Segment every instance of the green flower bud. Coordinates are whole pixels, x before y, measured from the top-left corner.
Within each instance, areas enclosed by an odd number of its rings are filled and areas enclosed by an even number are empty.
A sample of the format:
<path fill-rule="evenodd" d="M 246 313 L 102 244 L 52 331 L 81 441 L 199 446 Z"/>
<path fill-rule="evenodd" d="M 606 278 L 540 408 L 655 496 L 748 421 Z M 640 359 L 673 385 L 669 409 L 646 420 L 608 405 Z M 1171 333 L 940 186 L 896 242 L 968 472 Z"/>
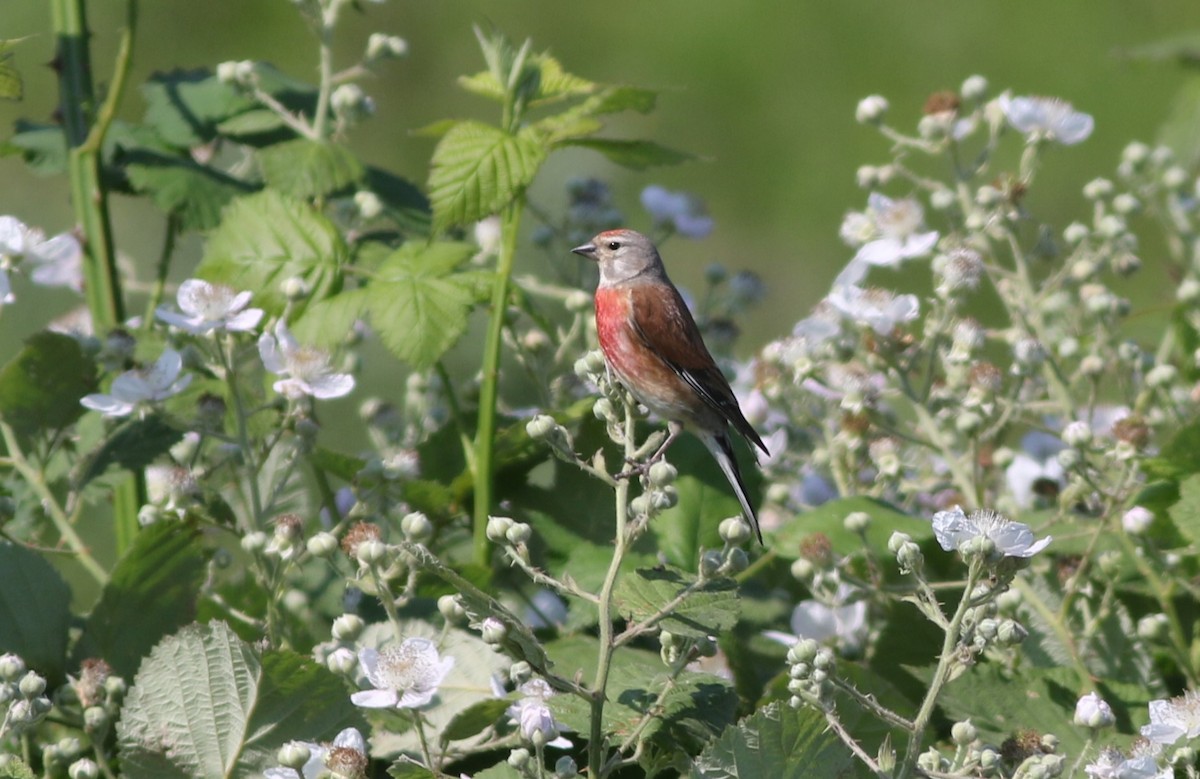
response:
<path fill-rule="evenodd" d="M 292 741 L 283 745 L 277 752 L 277 760 L 281 766 L 299 770 L 308 762 L 311 757 L 311 751 L 304 743 L 296 741 Z"/>
<path fill-rule="evenodd" d="M 447 621 L 451 623 L 457 623 L 462 621 L 467 616 L 459 595 L 448 595 L 439 596 L 437 603 L 438 610 Z"/>
<path fill-rule="evenodd" d="M 428 539 L 433 534 L 433 524 L 424 513 L 418 511 L 407 514 L 401 521 L 401 529 L 408 540 L 419 543 Z"/>
<path fill-rule="evenodd" d="M 92 759 L 83 758 L 72 763 L 68 770 L 69 779 L 97 779 L 101 773 L 98 766 Z"/>
<path fill-rule="evenodd" d="M 843 525 L 846 530 L 858 534 L 865 533 L 871 523 L 871 516 L 865 512 L 852 512 L 845 517 L 843 521 Z"/>
<path fill-rule="evenodd" d="M 664 460 L 660 460 L 651 466 L 648 472 L 650 484 L 655 487 L 665 487 L 674 483 L 678 475 L 677 469 L 671 464 Z"/>
<path fill-rule="evenodd" d="M 734 576 L 748 568 L 749 562 L 748 556 L 744 549 L 737 547 L 733 547 L 729 552 L 728 557 L 723 567 L 726 574 L 730 576 Z"/>
<path fill-rule="evenodd" d="M 307 551 L 315 557 L 327 557 L 337 551 L 339 547 L 339 543 L 336 537 L 330 533 L 322 531 L 309 538 L 306 544 Z"/>
<path fill-rule="evenodd" d="M 528 542 L 532 536 L 532 529 L 527 523 L 514 522 L 505 534 L 505 538 L 508 543 L 514 545 L 524 544 Z"/>
<path fill-rule="evenodd" d="M 702 555 L 699 568 L 701 577 L 706 578 L 712 577 L 718 573 L 724 561 L 720 552 L 715 550 L 707 550 Z"/>
<path fill-rule="evenodd" d="M 507 763 L 512 767 L 519 770 L 528 764 L 531 756 L 529 751 L 524 748 L 517 748 L 511 752 L 507 759 Z"/>
<path fill-rule="evenodd" d="M 109 713 L 103 706 L 91 706 L 84 710 L 83 716 L 85 733 L 101 735 L 107 733 L 111 720 Z"/>
<path fill-rule="evenodd" d="M 489 516 L 488 522 L 486 528 L 486 534 L 488 539 L 496 543 L 504 543 L 506 540 L 506 535 L 509 530 L 513 526 L 514 522 L 511 518 L 499 516 Z"/>
<path fill-rule="evenodd" d="M 977 728 L 968 720 L 954 723 L 951 731 L 952 739 L 956 744 L 964 746 L 973 742 L 978 737 Z"/>
<path fill-rule="evenodd" d="M 40 696 L 45 692 L 46 686 L 46 680 L 34 671 L 29 671 L 21 679 L 18 686 L 21 693 L 26 699 L 32 699 Z"/>
<path fill-rule="evenodd" d="M 368 539 L 361 542 L 356 549 L 356 556 L 358 561 L 364 566 L 371 567 L 378 565 L 384 561 L 388 553 L 388 548 L 383 542 L 377 539 Z"/>
<path fill-rule="evenodd" d="M 743 543 L 750 539 L 752 531 L 741 515 L 723 519 L 718 528 L 719 534 L 723 542 L 734 545 Z"/>
<path fill-rule="evenodd" d="M 334 639 L 344 642 L 352 642 L 356 640 L 365 628 L 365 624 L 361 617 L 355 614 L 350 614 L 346 613 L 336 618 L 333 623 L 331 633 Z"/>

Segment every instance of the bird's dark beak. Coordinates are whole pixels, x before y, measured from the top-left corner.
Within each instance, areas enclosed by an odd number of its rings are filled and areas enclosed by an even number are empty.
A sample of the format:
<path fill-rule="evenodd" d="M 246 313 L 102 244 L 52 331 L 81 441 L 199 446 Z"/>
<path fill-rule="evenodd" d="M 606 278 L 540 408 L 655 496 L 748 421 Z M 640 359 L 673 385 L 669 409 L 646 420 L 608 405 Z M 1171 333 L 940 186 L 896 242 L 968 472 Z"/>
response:
<path fill-rule="evenodd" d="M 595 260 L 597 247 L 592 243 L 587 243 L 574 248 L 570 251 L 579 255 Z"/>

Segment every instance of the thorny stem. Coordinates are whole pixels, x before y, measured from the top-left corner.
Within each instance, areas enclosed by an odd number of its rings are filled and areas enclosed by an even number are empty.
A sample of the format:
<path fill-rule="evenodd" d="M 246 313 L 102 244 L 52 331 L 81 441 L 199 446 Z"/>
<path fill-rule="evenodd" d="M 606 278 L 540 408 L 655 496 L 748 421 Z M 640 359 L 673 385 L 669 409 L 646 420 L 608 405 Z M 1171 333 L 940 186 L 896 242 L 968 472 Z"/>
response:
<path fill-rule="evenodd" d="M 941 692 L 958 660 L 957 653 L 961 624 L 971 603 L 971 594 L 983 574 L 984 564 L 982 557 L 977 555 L 971 558 L 964 590 L 954 615 L 945 629 L 943 644 L 934 674 L 925 697 L 912 724 L 911 734 L 904 758 L 897 775 L 899 779 L 906 779 L 913 774 L 926 730 Z"/>
<path fill-rule="evenodd" d="M 612 613 L 614 589 L 629 539 L 627 533 L 630 479 L 620 479 L 615 486 L 615 505 L 616 523 L 614 552 L 602 587 L 599 594 L 599 654 L 595 679 L 592 686 L 591 727 L 588 748 L 589 776 L 598 779 L 603 776 L 605 747 L 602 723 L 608 677 L 614 648 Z M 626 401 L 623 431 L 625 458 L 632 458 L 636 453 L 634 405 Z"/>

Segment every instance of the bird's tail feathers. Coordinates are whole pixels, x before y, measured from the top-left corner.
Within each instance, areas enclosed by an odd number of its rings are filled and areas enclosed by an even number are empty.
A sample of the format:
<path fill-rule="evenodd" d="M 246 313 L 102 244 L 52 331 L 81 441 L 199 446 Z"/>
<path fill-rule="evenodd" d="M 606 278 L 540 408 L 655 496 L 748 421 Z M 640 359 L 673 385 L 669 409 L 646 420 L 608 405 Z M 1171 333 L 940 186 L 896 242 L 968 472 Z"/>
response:
<path fill-rule="evenodd" d="M 730 437 L 726 434 L 705 434 L 700 436 L 706 446 L 712 454 L 732 487 L 741 506 L 745 517 L 753 530 L 760 544 L 763 544 L 763 537 L 759 525 L 756 513 L 751 503 L 736 460 L 734 454 Z"/>

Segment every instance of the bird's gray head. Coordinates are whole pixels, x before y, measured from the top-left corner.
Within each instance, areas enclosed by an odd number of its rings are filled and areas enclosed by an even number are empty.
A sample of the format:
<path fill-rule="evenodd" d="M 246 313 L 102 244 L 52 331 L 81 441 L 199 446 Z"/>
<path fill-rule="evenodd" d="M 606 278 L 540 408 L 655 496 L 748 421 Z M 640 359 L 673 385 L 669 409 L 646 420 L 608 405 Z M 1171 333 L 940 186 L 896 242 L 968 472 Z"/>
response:
<path fill-rule="evenodd" d="M 626 228 L 601 232 L 588 243 L 574 248 L 572 252 L 597 261 L 600 270 L 602 286 L 614 284 L 644 275 L 658 276 L 664 273 L 660 257 L 653 243 L 644 234 Z"/>

